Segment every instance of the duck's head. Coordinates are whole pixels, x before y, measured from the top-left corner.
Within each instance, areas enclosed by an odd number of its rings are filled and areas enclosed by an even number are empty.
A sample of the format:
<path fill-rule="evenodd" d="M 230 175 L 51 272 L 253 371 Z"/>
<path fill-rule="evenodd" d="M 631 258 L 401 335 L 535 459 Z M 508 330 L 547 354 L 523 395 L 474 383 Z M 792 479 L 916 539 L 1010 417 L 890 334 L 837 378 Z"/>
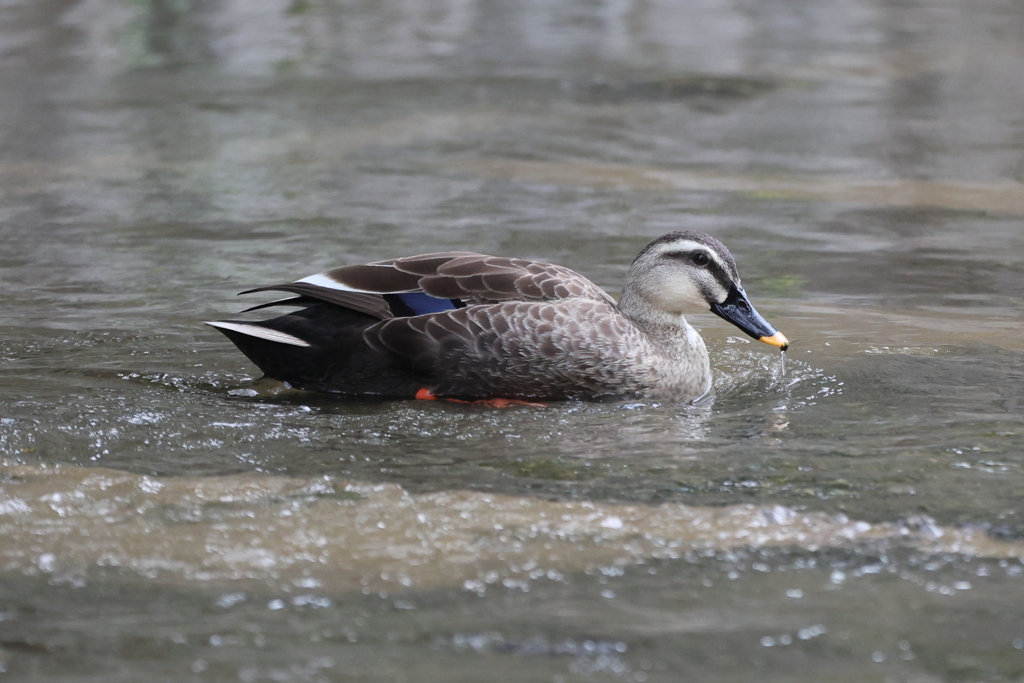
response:
<path fill-rule="evenodd" d="M 710 308 L 712 312 L 735 325 L 750 336 L 785 351 L 789 344 L 787 338 L 764 319 L 750 303 L 742 287 L 734 259 L 726 247 L 716 239 L 706 234 L 693 232 L 674 232 L 662 236 L 648 245 L 635 259 L 628 272 L 622 294 L 621 308 L 628 317 L 652 319 L 677 318 L 688 311 Z"/>

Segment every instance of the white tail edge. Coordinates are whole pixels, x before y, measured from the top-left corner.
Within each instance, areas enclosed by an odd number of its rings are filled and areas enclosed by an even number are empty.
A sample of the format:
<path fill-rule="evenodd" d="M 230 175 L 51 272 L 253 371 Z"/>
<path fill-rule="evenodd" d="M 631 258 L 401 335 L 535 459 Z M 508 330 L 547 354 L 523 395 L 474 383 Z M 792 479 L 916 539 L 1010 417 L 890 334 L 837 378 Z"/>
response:
<path fill-rule="evenodd" d="M 230 330 L 242 334 L 274 342 L 301 347 L 309 347 L 312 345 L 305 341 L 292 335 L 283 332 L 252 324 L 222 321 L 205 321 L 203 323 L 215 328 Z"/>

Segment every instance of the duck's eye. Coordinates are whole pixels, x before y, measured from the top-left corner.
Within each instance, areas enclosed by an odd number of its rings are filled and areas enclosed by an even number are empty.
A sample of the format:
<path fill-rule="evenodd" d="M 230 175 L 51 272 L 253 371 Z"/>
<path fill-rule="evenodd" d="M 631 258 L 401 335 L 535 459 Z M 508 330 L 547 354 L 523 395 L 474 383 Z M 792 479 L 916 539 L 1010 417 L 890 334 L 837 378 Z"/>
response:
<path fill-rule="evenodd" d="M 709 262 L 709 258 L 705 253 L 701 252 L 695 252 L 691 257 L 692 263 L 700 267 L 707 266 Z"/>

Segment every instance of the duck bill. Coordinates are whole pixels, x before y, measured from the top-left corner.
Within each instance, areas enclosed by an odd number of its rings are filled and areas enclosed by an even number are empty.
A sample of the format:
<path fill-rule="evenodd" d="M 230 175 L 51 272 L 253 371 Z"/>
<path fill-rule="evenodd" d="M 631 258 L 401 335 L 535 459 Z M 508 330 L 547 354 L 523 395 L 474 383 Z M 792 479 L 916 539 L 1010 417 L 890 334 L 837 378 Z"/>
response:
<path fill-rule="evenodd" d="M 750 336 L 760 341 L 779 348 L 784 352 L 790 344 L 784 334 L 780 333 L 758 313 L 750 303 L 741 287 L 733 285 L 725 301 L 719 304 L 711 304 L 711 311 L 717 315 L 733 324 Z"/>

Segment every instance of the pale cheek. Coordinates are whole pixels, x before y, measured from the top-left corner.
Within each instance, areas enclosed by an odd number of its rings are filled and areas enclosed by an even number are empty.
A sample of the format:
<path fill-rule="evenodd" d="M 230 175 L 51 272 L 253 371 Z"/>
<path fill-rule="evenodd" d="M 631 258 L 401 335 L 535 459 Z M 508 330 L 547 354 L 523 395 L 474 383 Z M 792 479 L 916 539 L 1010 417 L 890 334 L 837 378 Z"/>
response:
<path fill-rule="evenodd" d="M 702 294 L 691 283 L 675 281 L 668 284 L 657 291 L 656 295 L 658 307 L 670 313 L 682 313 L 688 310 L 707 308 L 709 305 Z"/>

